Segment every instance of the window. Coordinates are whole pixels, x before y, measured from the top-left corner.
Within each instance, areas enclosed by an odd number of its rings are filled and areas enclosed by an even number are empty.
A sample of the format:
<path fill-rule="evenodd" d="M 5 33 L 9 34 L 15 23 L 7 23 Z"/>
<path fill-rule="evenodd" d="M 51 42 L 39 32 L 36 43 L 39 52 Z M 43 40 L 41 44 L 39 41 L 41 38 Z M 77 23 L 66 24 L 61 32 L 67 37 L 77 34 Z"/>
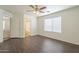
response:
<path fill-rule="evenodd" d="M 57 32 L 61 33 L 61 17 L 59 16 L 57 17 L 52 18 L 48 19 L 45 19 L 44 24 L 44 31 Z"/>

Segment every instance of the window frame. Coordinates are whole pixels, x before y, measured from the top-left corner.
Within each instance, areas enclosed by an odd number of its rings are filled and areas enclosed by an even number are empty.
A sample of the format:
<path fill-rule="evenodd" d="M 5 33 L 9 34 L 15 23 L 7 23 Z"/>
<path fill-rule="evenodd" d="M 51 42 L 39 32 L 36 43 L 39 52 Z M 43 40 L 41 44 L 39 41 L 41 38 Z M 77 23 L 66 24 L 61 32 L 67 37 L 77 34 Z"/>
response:
<path fill-rule="evenodd" d="M 56 32 L 56 33 L 61 33 L 61 21 L 62 19 L 61 19 L 61 16 L 51 17 L 51 18 L 44 19 L 44 30 L 45 32 Z M 45 29 L 46 26 L 45 26 L 45 22 L 46 20 L 53 19 L 51 20 L 52 21 L 52 28 L 51 31 L 50 30 Z M 56 26 L 53 22 L 54 21 L 56 20 L 54 18 L 59 18 L 60 21 L 59 21 L 59 25 L 58 25 L 59 26 L 59 30 L 57 31 L 56 30 L 53 30 L 57 28 L 54 28 L 53 26 Z M 53 28 L 54 28 L 54 29 Z"/>

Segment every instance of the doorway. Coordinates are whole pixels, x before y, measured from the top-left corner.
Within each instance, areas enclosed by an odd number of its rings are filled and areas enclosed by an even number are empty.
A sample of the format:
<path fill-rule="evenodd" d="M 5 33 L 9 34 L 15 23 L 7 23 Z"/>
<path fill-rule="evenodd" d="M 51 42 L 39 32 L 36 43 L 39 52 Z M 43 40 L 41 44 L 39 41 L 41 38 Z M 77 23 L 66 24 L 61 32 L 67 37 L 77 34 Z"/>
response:
<path fill-rule="evenodd" d="M 28 37 L 31 36 L 31 22 L 29 18 L 30 17 L 24 17 L 24 37 Z"/>
<path fill-rule="evenodd" d="M 8 16 L 4 16 L 3 19 L 3 39 L 6 40 L 10 39 L 10 17 Z"/>

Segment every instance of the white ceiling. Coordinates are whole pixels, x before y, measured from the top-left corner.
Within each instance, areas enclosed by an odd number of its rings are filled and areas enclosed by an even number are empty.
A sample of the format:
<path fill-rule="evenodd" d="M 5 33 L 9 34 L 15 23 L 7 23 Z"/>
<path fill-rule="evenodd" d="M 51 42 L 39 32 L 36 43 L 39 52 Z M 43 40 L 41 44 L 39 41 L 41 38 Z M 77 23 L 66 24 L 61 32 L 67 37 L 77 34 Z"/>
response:
<path fill-rule="evenodd" d="M 28 13 L 27 11 L 28 10 L 32 10 L 32 8 L 27 5 L 0 5 L 0 8 L 3 9 L 7 10 L 8 11 L 14 13 L 18 13 L 16 12 L 21 13 Z M 66 9 L 77 6 L 75 5 L 43 5 L 47 7 L 47 8 L 43 10 L 45 13 L 40 13 L 39 16 L 43 16 L 46 15 L 60 11 Z M 32 12 L 28 12 L 30 13 L 34 13 Z M 48 11 L 50 12 L 47 12 Z"/>
<path fill-rule="evenodd" d="M 60 11 L 70 8 L 75 7 L 74 5 L 47 5 L 46 7 L 48 8 L 43 10 L 44 11 L 48 11 L 50 12 L 41 13 L 40 16 L 46 15 Z"/>

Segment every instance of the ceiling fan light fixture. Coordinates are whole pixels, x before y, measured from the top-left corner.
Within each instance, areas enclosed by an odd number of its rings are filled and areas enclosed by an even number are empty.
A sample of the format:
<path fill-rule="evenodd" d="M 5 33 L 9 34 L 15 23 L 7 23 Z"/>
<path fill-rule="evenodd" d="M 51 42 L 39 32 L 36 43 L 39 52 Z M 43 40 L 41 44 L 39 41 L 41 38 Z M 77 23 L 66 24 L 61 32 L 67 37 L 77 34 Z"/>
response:
<path fill-rule="evenodd" d="M 40 12 L 38 11 L 33 11 L 33 13 L 38 15 Z"/>
<path fill-rule="evenodd" d="M 32 12 L 33 13 L 37 15 L 41 14 L 42 13 L 46 13 L 42 10 L 47 8 L 45 6 L 35 5 L 31 5 L 29 6 L 33 9 Z"/>
<path fill-rule="evenodd" d="M 37 11 L 33 11 L 34 15 L 36 12 Z"/>
<path fill-rule="evenodd" d="M 36 11 L 37 16 L 39 13 L 39 11 Z"/>

